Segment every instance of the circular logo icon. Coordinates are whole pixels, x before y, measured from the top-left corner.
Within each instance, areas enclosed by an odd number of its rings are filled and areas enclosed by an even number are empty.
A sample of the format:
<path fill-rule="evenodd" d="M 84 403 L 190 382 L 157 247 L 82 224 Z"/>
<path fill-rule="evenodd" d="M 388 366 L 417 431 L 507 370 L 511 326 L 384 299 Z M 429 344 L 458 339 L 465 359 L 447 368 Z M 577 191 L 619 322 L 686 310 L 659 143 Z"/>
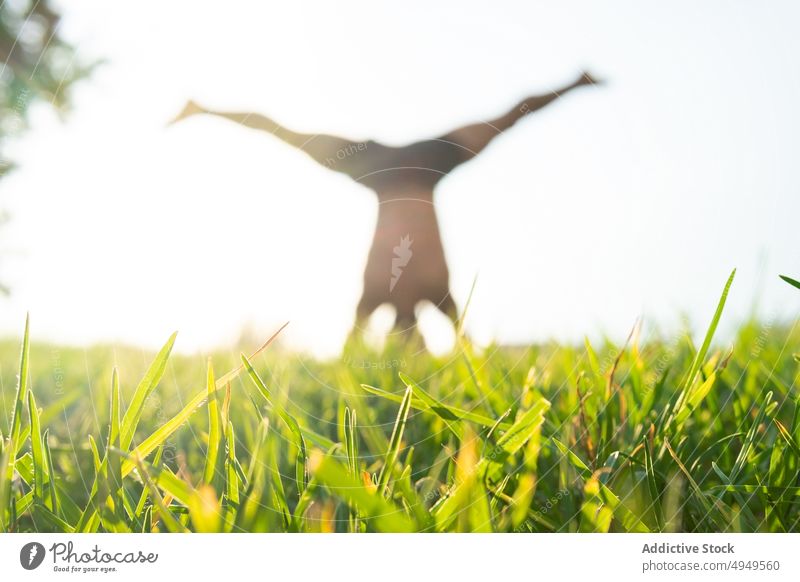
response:
<path fill-rule="evenodd" d="M 27 570 L 33 570 L 40 566 L 44 559 L 46 554 L 44 546 L 37 542 L 30 542 L 23 546 L 20 552 L 20 562 L 23 568 Z"/>

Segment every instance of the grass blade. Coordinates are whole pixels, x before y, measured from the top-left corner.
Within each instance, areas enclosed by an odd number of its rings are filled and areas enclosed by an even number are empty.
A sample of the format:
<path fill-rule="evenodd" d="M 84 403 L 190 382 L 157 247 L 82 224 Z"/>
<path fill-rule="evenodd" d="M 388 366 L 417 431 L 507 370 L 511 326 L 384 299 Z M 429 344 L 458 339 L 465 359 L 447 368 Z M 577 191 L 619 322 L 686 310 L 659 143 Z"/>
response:
<path fill-rule="evenodd" d="M 140 443 L 132 452 L 135 459 L 137 455 L 144 459 L 161 445 L 193 415 L 206 401 L 208 397 L 208 389 L 206 388 L 191 399 L 179 412 Z M 216 391 L 222 390 L 240 374 L 245 366 L 240 366 L 216 381 Z M 288 324 L 287 322 L 265 342 L 251 357 L 253 357 L 268 347 L 278 335 Z M 136 465 L 129 458 L 122 463 L 122 473 L 123 477 L 129 474 Z"/>
<path fill-rule="evenodd" d="M 400 371 L 399 376 L 406 386 L 412 389 L 414 396 L 418 397 L 424 404 L 440 418 L 459 440 L 463 439 L 464 433 L 460 421 L 460 417 L 450 410 L 442 403 L 429 394 L 410 378 Z"/>
<path fill-rule="evenodd" d="M 49 429 L 44 431 L 42 439 L 46 463 L 46 467 L 47 482 L 49 490 L 49 496 L 50 508 L 56 515 L 61 516 L 60 494 L 56 482 L 56 476 L 53 465 L 51 449 L 49 443 Z"/>
<path fill-rule="evenodd" d="M 650 533 L 650 529 L 634 514 L 621 503 L 619 497 L 606 485 L 596 480 L 588 466 L 563 443 L 553 437 L 552 441 L 561 452 L 566 455 L 571 464 L 577 468 L 586 482 L 595 481 L 598 487 L 596 493 L 605 505 L 609 507 L 620 524 L 626 532 L 645 533 Z"/>
<path fill-rule="evenodd" d="M 246 356 L 242 353 L 241 357 L 243 364 L 253 382 L 268 404 L 272 405 L 282 420 L 289 429 L 293 436 L 295 444 L 298 450 L 295 466 L 296 466 L 296 479 L 298 490 L 298 494 L 301 495 L 307 483 L 307 447 L 303 432 L 295 418 L 272 400 L 269 390 Z"/>
<path fill-rule="evenodd" d="M 29 371 L 29 316 L 26 316 L 26 320 L 20 359 L 18 382 L 14 405 L 11 427 L 10 436 L 11 441 L 21 447 L 20 434 L 23 409 L 26 398 L 27 386 Z"/>
<path fill-rule="evenodd" d="M 144 517 L 145 507 L 147 501 L 149 497 L 149 491 L 147 487 L 144 487 L 141 493 L 140 498 L 135 509 L 134 513 L 136 517 L 141 519 Z M 164 449 L 163 445 L 158 448 L 153 461 L 153 467 L 157 469 L 161 467 L 161 461 Z"/>
<path fill-rule="evenodd" d="M 213 368 L 210 358 L 207 365 L 207 406 L 209 422 L 208 444 L 205 461 L 203 480 L 206 484 L 212 484 L 217 474 L 217 460 L 222 436 L 220 429 L 220 417 Z"/>
<path fill-rule="evenodd" d="M 239 504 L 239 489 L 240 479 L 237 472 L 237 464 L 235 442 L 235 436 L 233 424 L 229 421 L 226 428 L 226 445 L 227 453 L 225 465 L 226 473 L 226 493 L 228 508 L 225 515 L 226 531 L 231 531 L 235 522 L 235 517 Z"/>
<path fill-rule="evenodd" d="M 356 506 L 361 517 L 369 522 L 374 530 L 381 532 L 395 532 L 399 533 L 416 531 L 417 526 L 403 511 L 377 492 L 370 491 L 364 486 L 363 482 L 351 476 L 346 468 L 334 459 L 317 450 L 312 455 L 310 463 L 311 472 L 318 481 L 340 497 Z"/>
<path fill-rule="evenodd" d="M 146 487 L 149 491 L 155 507 L 161 519 L 168 531 L 175 533 L 185 532 L 188 531 L 174 516 L 167 507 L 165 502 L 158 489 L 149 474 L 142 460 L 137 458 L 138 471 Z"/>
<path fill-rule="evenodd" d="M 127 522 L 128 516 L 124 513 L 125 497 L 120 457 L 116 455 L 110 455 L 109 451 L 115 448 L 121 448 L 121 399 L 118 369 L 115 367 L 112 372 L 109 439 L 106 449 L 106 461 L 108 468 L 108 483 L 111 489 L 110 493 L 117 522 Z"/>
<path fill-rule="evenodd" d="M 784 275 L 780 275 L 780 278 L 786 282 L 787 283 L 795 287 L 796 288 L 800 289 L 800 281 L 798 281 L 794 279 Z"/>
<path fill-rule="evenodd" d="M 141 381 L 135 391 L 130 404 L 122 420 L 120 441 L 122 449 L 127 450 L 130 446 L 137 426 L 141 417 L 147 398 L 154 390 L 164 374 L 167 362 L 176 338 L 177 332 L 174 332 L 160 350 Z"/>
<path fill-rule="evenodd" d="M 406 391 L 396 418 L 385 459 L 378 480 L 378 487 L 380 492 L 385 495 L 388 489 L 388 485 L 392 475 L 402 442 L 402 438 L 410 409 L 410 403 L 413 391 L 409 385 Z"/>
<path fill-rule="evenodd" d="M 0 533 L 5 533 L 9 531 L 10 520 L 6 513 L 10 511 L 10 505 L 13 498 L 11 490 L 14 465 L 13 461 L 14 443 L 12 440 L 8 440 L 0 453 Z"/>
<path fill-rule="evenodd" d="M 44 503 L 44 471 L 46 463 L 42 441 L 41 427 L 39 422 L 39 418 L 34 396 L 32 392 L 28 390 L 28 406 L 31 430 L 31 445 L 34 473 L 34 498 L 35 502 Z"/>
<path fill-rule="evenodd" d="M 491 428 L 497 424 L 497 421 L 487 416 L 440 403 L 441 406 L 454 416 L 463 421 L 471 422 L 486 428 Z M 397 403 L 402 403 L 405 395 L 396 394 L 365 384 L 360 385 L 366 392 Z M 412 408 L 425 412 L 430 410 L 429 406 L 419 398 L 412 398 L 411 403 Z M 506 422 L 502 422 L 497 426 L 507 429 L 510 425 Z"/>
<path fill-rule="evenodd" d="M 688 374 L 684 382 L 682 389 L 684 393 L 691 387 L 705 359 L 722 314 L 727 298 L 730 289 L 736 273 L 736 269 L 733 269 L 726 283 L 719 301 L 714 315 L 707 331 L 700 349 L 697 353 L 693 361 Z"/>
<path fill-rule="evenodd" d="M 650 499 L 650 504 L 654 512 L 659 532 L 664 531 L 664 522 L 661 510 L 661 495 L 657 484 L 651 449 L 648 437 L 646 435 L 643 439 L 643 445 L 645 457 L 645 469 Z"/>

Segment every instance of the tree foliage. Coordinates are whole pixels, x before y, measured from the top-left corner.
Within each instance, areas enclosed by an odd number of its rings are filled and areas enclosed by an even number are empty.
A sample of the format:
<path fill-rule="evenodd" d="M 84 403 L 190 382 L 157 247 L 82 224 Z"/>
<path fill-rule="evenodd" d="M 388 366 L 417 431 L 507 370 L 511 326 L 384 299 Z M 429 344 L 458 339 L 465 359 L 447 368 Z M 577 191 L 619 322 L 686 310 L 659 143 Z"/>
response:
<path fill-rule="evenodd" d="M 13 162 L 7 159 L 3 150 L 8 137 L 18 135 L 27 128 L 29 109 L 37 102 L 48 102 L 60 112 L 65 112 L 69 104 L 69 91 L 75 81 L 87 75 L 91 67 L 79 59 L 74 48 L 62 36 L 59 13 L 54 9 L 51 0 L 8 0 L 0 5 L 0 110 L 0 177 L 13 167 Z"/>

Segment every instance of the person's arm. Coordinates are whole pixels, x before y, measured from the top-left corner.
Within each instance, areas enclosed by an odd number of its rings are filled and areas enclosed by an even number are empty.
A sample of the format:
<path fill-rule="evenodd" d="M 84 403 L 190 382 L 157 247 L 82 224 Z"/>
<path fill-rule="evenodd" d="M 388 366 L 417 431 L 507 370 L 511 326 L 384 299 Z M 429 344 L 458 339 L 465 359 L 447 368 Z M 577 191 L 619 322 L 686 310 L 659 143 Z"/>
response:
<path fill-rule="evenodd" d="M 499 117 L 490 121 L 472 124 L 452 131 L 437 139 L 451 143 L 459 148 L 462 163 L 474 157 L 484 149 L 493 139 L 512 126 L 527 115 L 541 109 L 572 90 L 583 86 L 599 84 L 589 73 L 583 73 L 575 82 L 560 89 L 544 95 L 533 96 L 525 98 L 507 112 Z"/>
<path fill-rule="evenodd" d="M 332 170 L 350 173 L 350 166 L 355 162 L 356 154 L 366 151 L 372 142 L 353 142 L 339 137 L 322 134 L 306 134 L 295 132 L 279 124 L 266 116 L 256 113 L 226 112 L 207 109 L 190 100 L 178 116 L 169 123 L 172 124 L 197 114 L 206 114 L 224 118 L 246 127 L 266 132 L 303 151 L 319 163 Z"/>

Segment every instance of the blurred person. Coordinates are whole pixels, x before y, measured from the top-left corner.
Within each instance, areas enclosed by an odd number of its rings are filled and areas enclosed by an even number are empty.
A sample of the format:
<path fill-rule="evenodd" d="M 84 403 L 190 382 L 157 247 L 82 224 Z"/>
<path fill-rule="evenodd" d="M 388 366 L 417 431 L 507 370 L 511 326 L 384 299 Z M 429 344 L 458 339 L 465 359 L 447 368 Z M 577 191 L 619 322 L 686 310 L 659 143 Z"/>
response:
<path fill-rule="evenodd" d="M 395 331 L 407 335 L 415 332 L 417 319 L 415 309 L 421 301 L 430 301 L 455 324 L 459 314 L 449 289 L 449 275 L 433 201 L 435 188 L 440 181 L 458 166 L 474 158 L 494 139 L 527 115 L 541 109 L 574 89 L 597 84 L 597 80 L 585 71 L 572 83 L 547 94 L 527 97 L 493 120 L 471 124 L 431 139 L 426 139 L 399 147 L 389 146 L 370 140 L 358 142 L 330 135 L 297 133 L 258 113 L 230 112 L 208 109 L 190 100 L 171 124 L 201 113 L 221 117 L 249 128 L 264 131 L 301 150 L 330 170 L 342 173 L 374 191 L 379 201 L 378 218 L 364 275 L 363 291 L 356 310 L 354 333 L 362 330 L 370 316 L 380 305 L 388 304 L 395 308 Z"/>

